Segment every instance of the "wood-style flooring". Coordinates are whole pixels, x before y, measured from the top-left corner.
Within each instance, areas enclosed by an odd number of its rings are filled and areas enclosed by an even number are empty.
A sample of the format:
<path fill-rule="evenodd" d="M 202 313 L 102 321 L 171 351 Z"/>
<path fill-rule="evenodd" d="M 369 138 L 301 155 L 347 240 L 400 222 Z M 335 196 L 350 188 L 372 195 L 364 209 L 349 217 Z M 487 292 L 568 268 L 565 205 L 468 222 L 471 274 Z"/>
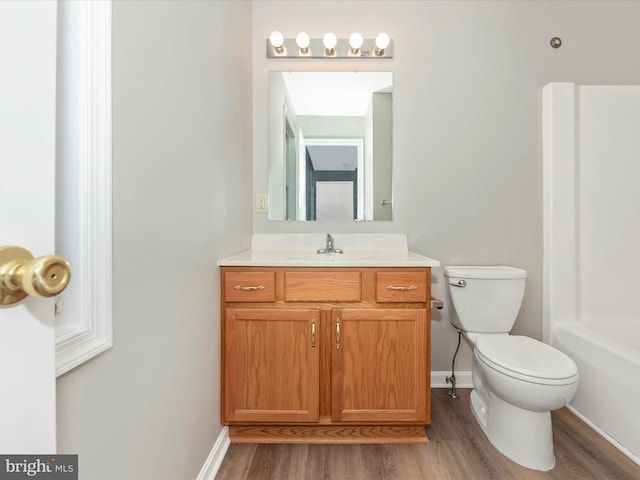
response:
<path fill-rule="evenodd" d="M 549 472 L 533 471 L 517 465 L 499 453 L 486 438 L 470 411 L 468 389 L 459 389 L 460 399 L 450 399 L 446 389 L 432 389 L 432 423 L 426 430 L 431 443 L 419 445 L 338 445 L 232 444 L 228 450 L 215 480 L 420 480 L 424 479 L 451 480 L 479 480 L 488 479 L 511 480 L 640 480 L 640 467 L 601 437 L 566 408 L 552 413 L 556 467 Z"/>

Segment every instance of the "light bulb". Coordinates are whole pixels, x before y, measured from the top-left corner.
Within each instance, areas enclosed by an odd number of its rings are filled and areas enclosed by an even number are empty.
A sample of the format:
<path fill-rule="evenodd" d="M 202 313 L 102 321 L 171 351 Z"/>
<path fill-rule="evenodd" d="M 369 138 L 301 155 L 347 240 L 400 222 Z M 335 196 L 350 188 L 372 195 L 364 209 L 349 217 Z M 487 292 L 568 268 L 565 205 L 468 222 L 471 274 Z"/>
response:
<path fill-rule="evenodd" d="M 310 44 L 310 39 L 309 35 L 305 32 L 300 32 L 296 37 L 296 43 L 300 49 L 303 53 L 306 53 Z"/>
<path fill-rule="evenodd" d="M 358 51 L 362 46 L 364 41 L 363 37 L 360 33 L 356 32 L 350 36 L 349 40 L 349 44 L 353 53 L 356 54 Z"/>
<path fill-rule="evenodd" d="M 384 33 L 381 33 L 377 35 L 375 42 L 376 48 L 379 50 L 383 50 L 387 48 L 389 46 L 390 42 L 390 38 L 388 34 Z"/>
<path fill-rule="evenodd" d="M 275 48 L 278 53 L 282 53 L 282 47 L 284 43 L 284 38 L 282 33 L 278 31 L 274 31 L 270 34 L 269 39 L 271 45 Z"/>
<path fill-rule="evenodd" d="M 324 35 L 323 40 L 323 44 L 329 53 L 332 53 L 337 44 L 337 39 L 336 35 L 330 32 Z"/>

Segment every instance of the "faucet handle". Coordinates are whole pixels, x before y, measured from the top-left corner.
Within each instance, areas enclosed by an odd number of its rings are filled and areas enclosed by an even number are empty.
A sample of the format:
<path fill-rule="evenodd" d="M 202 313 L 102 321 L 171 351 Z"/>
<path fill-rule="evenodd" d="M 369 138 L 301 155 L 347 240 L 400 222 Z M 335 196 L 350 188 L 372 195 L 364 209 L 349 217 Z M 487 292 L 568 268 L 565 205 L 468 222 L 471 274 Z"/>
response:
<path fill-rule="evenodd" d="M 326 236 L 326 244 L 325 248 L 321 248 L 317 250 L 318 255 L 319 254 L 342 254 L 344 250 L 340 249 L 336 249 L 334 246 L 334 240 L 331 234 L 327 233 Z"/>

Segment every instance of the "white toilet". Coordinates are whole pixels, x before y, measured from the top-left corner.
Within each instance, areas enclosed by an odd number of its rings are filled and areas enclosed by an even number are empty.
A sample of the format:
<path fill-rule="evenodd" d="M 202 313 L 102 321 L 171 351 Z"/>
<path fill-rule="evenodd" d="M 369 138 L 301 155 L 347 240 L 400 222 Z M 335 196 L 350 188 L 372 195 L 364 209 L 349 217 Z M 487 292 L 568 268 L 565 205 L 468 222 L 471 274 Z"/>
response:
<path fill-rule="evenodd" d="M 472 375 L 474 388 L 471 394 L 472 411 L 491 443 L 501 452 L 516 463 L 535 470 L 548 471 L 555 466 L 550 411 L 564 407 L 574 396 L 578 383 L 578 368 L 571 358 L 549 345 L 528 337 L 509 335 L 521 306 L 526 282 L 526 271 L 506 266 L 449 266 L 444 268 L 455 313 L 451 315 L 451 324 L 461 332 L 473 349 Z"/>

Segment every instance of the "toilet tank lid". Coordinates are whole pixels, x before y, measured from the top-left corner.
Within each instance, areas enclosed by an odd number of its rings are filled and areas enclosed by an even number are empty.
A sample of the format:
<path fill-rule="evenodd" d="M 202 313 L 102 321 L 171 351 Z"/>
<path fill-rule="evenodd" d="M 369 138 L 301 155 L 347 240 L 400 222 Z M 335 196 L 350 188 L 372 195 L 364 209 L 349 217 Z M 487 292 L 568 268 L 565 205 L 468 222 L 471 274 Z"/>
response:
<path fill-rule="evenodd" d="M 448 277 L 463 278 L 494 279 L 508 279 L 527 278 L 527 272 L 524 270 L 507 266 L 444 266 L 444 275 Z"/>

